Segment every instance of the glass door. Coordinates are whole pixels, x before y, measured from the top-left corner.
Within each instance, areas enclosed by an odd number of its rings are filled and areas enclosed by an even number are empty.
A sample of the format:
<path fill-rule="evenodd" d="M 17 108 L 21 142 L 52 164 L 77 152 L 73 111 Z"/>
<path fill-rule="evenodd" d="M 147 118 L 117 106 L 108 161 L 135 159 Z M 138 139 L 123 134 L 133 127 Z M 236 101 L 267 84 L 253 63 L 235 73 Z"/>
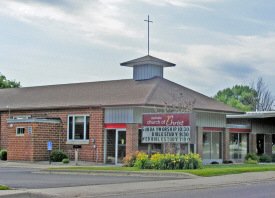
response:
<path fill-rule="evenodd" d="M 124 130 L 117 130 L 116 133 L 116 164 L 121 164 L 122 159 L 126 156 L 126 131 Z"/>
<path fill-rule="evenodd" d="M 113 164 L 113 166 L 116 162 L 115 160 L 116 158 L 116 153 L 115 155 L 116 147 L 116 130 L 114 129 L 108 130 L 106 130 L 105 135 L 105 163 L 108 164 Z"/>
<path fill-rule="evenodd" d="M 248 133 L 230 133 L 230 143 L 229 145 L 230 159 L 244 159 L 247 153 L 248 153 L 249 140 L 248 136 L 249 137 Z"/>
<path fill-rule="evenodd" d="M 265 142 L 265 139 L 264 134 L 257 134 L 257 153 L 260 157 L 263 153 L 265 153 L 264 147 L 265 145 L 264 146 Z"/>

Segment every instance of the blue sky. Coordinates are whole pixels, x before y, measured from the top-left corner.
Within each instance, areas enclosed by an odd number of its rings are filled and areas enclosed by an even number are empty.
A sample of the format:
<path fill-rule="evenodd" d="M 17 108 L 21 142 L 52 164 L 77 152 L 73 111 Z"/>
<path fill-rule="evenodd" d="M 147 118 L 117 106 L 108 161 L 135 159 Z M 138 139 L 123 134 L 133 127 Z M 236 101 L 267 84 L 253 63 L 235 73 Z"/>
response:
<path fill-rule="evenodd" d="M 237 84 L 248 85 L 259 77 L 263 77 L 273 94 L 275 94 L 275 1 L 267 0 L 262 1 L 250 0 L 143 0 L 35 0 L 0 0 L 0 72 L 10 79 L 20 81 L 23 87 L 58 84 L 125 79 L 132 79 L 132 69 L 127 67 L 121 67 L 120 63 L 147 55 L 147 23 L 143 21 L 150 15 L 150 20 L 154 21 L 150 25 L 150 55 L 157 57 L 176 64 L 175 68 L 165 68 L 164 77 L 177 83 L 209 96 L 213 96 L 217 91 Z"/>

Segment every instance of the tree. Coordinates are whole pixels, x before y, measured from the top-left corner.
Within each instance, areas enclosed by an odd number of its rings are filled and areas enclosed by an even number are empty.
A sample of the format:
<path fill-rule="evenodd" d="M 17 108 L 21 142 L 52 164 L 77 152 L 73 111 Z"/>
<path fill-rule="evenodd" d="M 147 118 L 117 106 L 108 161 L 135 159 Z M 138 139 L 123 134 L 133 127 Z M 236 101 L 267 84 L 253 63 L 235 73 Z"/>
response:
<path fill-rule="evenodd" d="M 257 92 L 257 96 L 254 102 L 255 102 L 255 110 L 260 111 L 268 111 L 272 110 L 272 106 L 275 100 L 275 98 L 268 89 L 268 87 L 264 81 L 262 77 L 259 77 L 257 83 L 254 83 L 254 80 L 251 84 L 251 87 Z"/>
<path fill-rule="evenodd" d="M 170 91 L 170 99 L 166 100 L 164 100 L 163 105 L 163 109 L 164 113 L 189 113 L 193 112 L 194 105 L 196 101 L 195 97 L 194 99 L 187 98 L 189 99 L 184 100 L 184 95 L 183 91 L 179 91 L 179 89 L 175 89 L 175 92 Z M 165 151 L 166 153 L 175 154 L 180 153 L 181 147 L 179 143 L 166 143 L 165 146 Z M 157 113 L 158 111 L 155 106 L 155 112 Z"/>
<path fill-rule="evenodd" d="M 164 100 L 164 102 L 163 109 L 165 113 L 173 112 L 174 113 L 185 113 L 192 112 L 193 110 L 194 105 L 196 101 L 196 99 L 189 99 L 189 98 L 186 100 L 183 99 L 183 91 L 178 91 L 178 89 L 176 89 L 174 94 L 171 90 L 170 93 L 171 101 Z"/>
<path fill-rule="evenodd" d="M 7 80 L 5 76 L 0 73 L 0 89 L 7 88 L 16 88 L 21 87 L 20 82 L 16 82 L 15 80 Z"/>
<path fill-rule="evenodd" d="M 238 85 L 236 85 L 231 88 L 227 88 L 217 92 L 217 94 L 213 97 L 214 99 L 233 107 L 243 111 L 251 111 L 255 109 L 255 99 L 257 95 L 257 92 L 253 89 L 248 86 Z"/>
<path fill-rule="evenodd" d="M 270 111 L 274 102 L 275 98 L 274 97 L 268 89 L 262 77 L 259 77 L 257 83 L 253 81 L 250 86 L 236 85 L 231 88 L 227 88 L 217 92 L 217 93 L 213 98 L 221 102 L 238 109 L 244 111 Z"/>

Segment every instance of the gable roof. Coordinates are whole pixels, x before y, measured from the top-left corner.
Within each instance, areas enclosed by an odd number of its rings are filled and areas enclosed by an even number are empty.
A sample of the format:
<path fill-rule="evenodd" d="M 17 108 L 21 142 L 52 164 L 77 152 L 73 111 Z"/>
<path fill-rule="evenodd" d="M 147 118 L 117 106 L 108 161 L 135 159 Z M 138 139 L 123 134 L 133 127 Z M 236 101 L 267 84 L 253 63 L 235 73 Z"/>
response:
<path fill-rule="evenodd" d="M 162 65 L 160 66 L 167 67 L 171 67 L 176 65 L 176 64 L 168 62 L 158 58 L 154 57 L 150 55 L 146 55 L 146 56 L 129 61 L 119 64 L 122 66 L 134 67 L 132 66 L 136 65 L 153 64 Z"/>
<path fill-rule="evenodd" d="M 196 98 L 196 102 L 194 106 L 194 110 L 217 111 L 231 113 L 243 113 L 243 112 L 215 100 L 192 90 L 180 85 L 160 77 L 155 77 L 150 80 L 136 81 L 131 79 L 127 80 L 121 80 L 81 83 L 45 86 L 18 88 L 4 89 L 0 89 L 0 111 L 8 111 L 7 105 L 12 110 L 21 110 L 50 109 L 77 108 L 100 107 L 131 106 L 162 106 L 164 100 L 170 101 L 170 91 L 176 89 L 183 92 L 183 100 Z"/>

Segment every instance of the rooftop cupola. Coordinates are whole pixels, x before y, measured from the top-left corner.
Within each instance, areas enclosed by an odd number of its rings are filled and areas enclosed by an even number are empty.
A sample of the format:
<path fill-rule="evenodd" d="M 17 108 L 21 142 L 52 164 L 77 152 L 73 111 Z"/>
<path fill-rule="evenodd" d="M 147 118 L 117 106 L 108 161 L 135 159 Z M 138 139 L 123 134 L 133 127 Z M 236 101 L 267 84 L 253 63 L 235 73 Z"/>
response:
<path fill-rule="evenodd" d="M 133 67 L 133 79 L 138 81 L 139 80 L 145 80 L 150 79 L 156 76 L 163 77 L 163 68 L 166 67 L 172 67 L 176 65 L 176 64 L 171 63 L 154 57 L 150 55 L 146 55 L 146 56 L 129 61 L 122 63 L 119 65 L 124 66 Z"/>

